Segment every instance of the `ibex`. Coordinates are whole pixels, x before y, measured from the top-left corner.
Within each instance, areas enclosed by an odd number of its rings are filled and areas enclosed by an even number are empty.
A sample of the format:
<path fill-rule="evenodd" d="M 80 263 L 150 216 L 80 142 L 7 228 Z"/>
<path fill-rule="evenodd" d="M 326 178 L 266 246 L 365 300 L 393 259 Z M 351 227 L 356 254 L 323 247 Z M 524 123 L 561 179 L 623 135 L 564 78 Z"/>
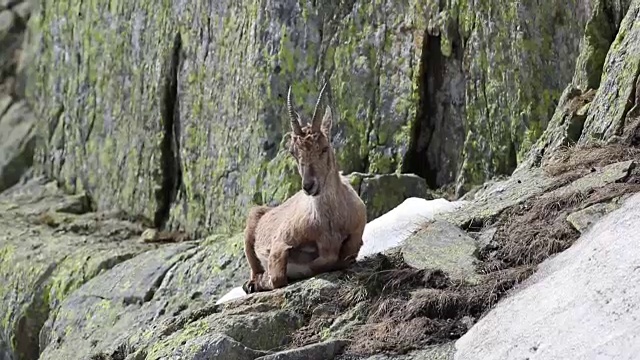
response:
<path fill-rule="evenodd" d="M 346 179 L 338 171 L 334 150 L 330 144 L 332 121 L 331 107 L 327 106 L 323 117 L 318 111 L 326 88 L 326 82 L 322 88 L 317 100 L 310 125 L 302 126 L 300 116 L 293 108 L 290 86 L 287 97 L 287 105 L 291 128 L 291 136 L 287 145 L 289 151 L 295 159 L 302 182 L 302 189 L 277 207 L 257 206 L 249 211 L 245 229 L 245 254 L 251 270 L 250 279 L 243 287 L 247 293 L 272 290 L 286 286 L 290 280 L 298 280 L 311 277 L 320 273 L 344 269 L 354 262 L 362 245 L 362 237 L 366 221 L 366 209 L 364 203 Z"/>

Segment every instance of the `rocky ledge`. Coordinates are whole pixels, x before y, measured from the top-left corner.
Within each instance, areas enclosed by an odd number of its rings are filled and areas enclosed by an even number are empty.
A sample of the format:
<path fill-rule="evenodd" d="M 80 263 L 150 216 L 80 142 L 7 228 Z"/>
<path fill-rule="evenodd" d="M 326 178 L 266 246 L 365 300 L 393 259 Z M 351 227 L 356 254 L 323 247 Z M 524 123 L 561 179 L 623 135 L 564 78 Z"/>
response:
<path fill-rule="evenodd" d="M 515 174 L 512 178 L 486 186 L 465 201 L 450 203 L 442 199 L 428 201 L 411 199 L 368 224 L 363 253 L 357 264 L 344 272 L 328 273 L 275 291 L 256 294 L 217 304 L 219 298 L 246 279 L 248 272 L 243 256 L 241 234 L 220 234 L 189 241 L 173 236 L 144 236 L 148 223 L 122 212 L 94 213 L 92 199 L 82 194 L 66 195 L 52 183 L 39 178 L 16 186 L 0 195 L 0 282 L 0 359 L 350 359 L 490 359 L 511 358 L 537 352 L 553 359 L 579 345 L 586 354 L 634 351 L 633 318 L 640 315 L 638 259 L 640 255 L 639 238 L 633 227 L 640 217 L 640 177 L 637 149 L 613 145 L 574 147 L 553 164 Z M 408 221 L 402 229 L 385 226 L 385 219 L 401 212 Z M 562 331 L 576 330 L 559 342 L 558 315 L 563 318 Z M 615 334 L 606 343 L 588 340 L 600 334 Z M 579 299 L 585 306 L 574 306 Z"/>

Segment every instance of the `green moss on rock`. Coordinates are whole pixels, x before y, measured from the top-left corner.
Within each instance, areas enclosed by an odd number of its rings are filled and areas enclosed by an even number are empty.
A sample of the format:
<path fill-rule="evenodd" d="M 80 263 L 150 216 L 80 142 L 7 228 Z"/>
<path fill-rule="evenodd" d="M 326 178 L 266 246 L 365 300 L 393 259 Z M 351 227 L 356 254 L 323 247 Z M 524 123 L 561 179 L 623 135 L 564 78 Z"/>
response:
<path fill-rule="evenodd" d="M 582 41 L 573 79 L 563 92 L 549 125 L 523 161 L 519 165 L 517 171 L 524 171 L 545 162 L 561 147 L 578 142 L 584 144 L 593 141 L 609 140 L 623 132 L 622 125 L 625 121 L 625 114 L 629 109 L 628 100 L 637 77 L 638 56 L 628 56 L 626 52 L 637 53 L 638 49 L 634 44 L 637 40 L 636 16 L 628 1 L 616 2 L 601 0 L 595 2 Z M 632 35 L 630 40 L 628 37 L 630 30 Z"/>
<path fill-rule="evenodd" d="M 594 98 L 589 108 L 580 142 L 584 144 L 594 140 L 608 140 L 623 133 L 625 125 L 631 125 L 627 118 L 627 114 L 633 105 L 638 105 L 636 85 L 640 76 L 640 1 L 633 1 L 626 15 L 622 21 L 618 32 L 607 55 L 603 68 L 602 80 Z"/>
<path fill-rule="evenodd" d="M 0 286 L 0 334 L 7 348 L 0 348 L 0 354 L 5 353 L 11 354 L 8 359 L 37 359 L 40 349 L 40 331 L 49 317 L 55 316 L 59 305 L 74 291 L 99 273 L 147 249 L 149 245 L 139 244 L 134 238 L 128 241 L 112 236 L 111 241 L 105 242 L 102 234 L 94 229 L 81 227 L 81 216 L 68 214 L 64 222 L 39 223 L 37 215 L 77 200 L 58 193 L 46 201 L 41 198 L 50 190 L 38 186 L 34 194 L 21 195 L 19 190 L 15 196 L 8 194 L 0 198 L 0 230 L 3 234 L 0 244 Z M 101 223 L 98 227 L 108 232 L 127 234 L 131 230 L 118 221 Z M 82 235 L 75 233 L 85 231 Z"/>
<path fill-rule="evenodd" d="M 482 2 L 463 11 L 475 11 L 475 26 L 469 35 L 465 61 L 469 67 L 465 126 L 468 130 L 463 149 L 462 169 L 457 180 L 459 194 L 469 190 L 471 186 L 480 184 L 490 176 L 510 174 L 541 135 L 552 115 L 562 90 L 573 74 L 583 29 L 589 15 L 580 10 L 579 2 L 554 1 L 541 7 L 527 1 L 517 1 L 501 7 L 501 11 L 495 12 L 490 11 L 493 4 L 489 2 Z M 497 25 L 488 28 L 489 23 Z"/>
<path fill-rule="evenodd" d="M 136 4 L 124 2 L 99 3 L 68 0 L 60 2 L 46 1 L 30 27 L 41 32 L 28 90 L 39 117 L 46 120 L 38 130 L 46 142 L 36 151 L 40 170 L 60 180 L 70 191 L 86 190 L 96 198 L 99 209 L 120 207 L 132 213 L 140 213 L 196 236 L 216 231 L 232 232 L 242 227 L 248 207 L 254 204 L 277 204 L 300 188 L 291 158 L 282 152 L 282 140 L 289 129 L 285 108 L 286 89 L 291 85 L 297 108 L 306 117 L 310 116 L 323 79 L 329 79 L 328 99 L 334 110 L 334 142 L 341 168 L 346 172 L 394 173 L 407 168 L 406 157 L 416 134 L 411 130 L 419 114 L 420 96 L 426 85 L 420 70 L 425 35 L 440 36 L 440 54 L 464 82 L 454 83 L 463 99 L 452 99 L 462 110 L 443 117 L 456 125 L 443 127 L 435 136 L 447 140 L 454 136 L 460 140 L 429 151 L 461 157 L 452 164 L 437 165 L 464 188 L 494 175 L 509 173 L 545 127 L 560 90 L 573 72 L 574 57 L 586 18 L 575 1 L 556 1 L 543 8 L 521 0 L 496 13 L 494 2 L 451 2 L 388 0 L 376 3 L 357 1 L 316 4 L 311 1 L 286 1 L 263 6 L 253 0 L 246 3 L 193 1 L 188 8 L 175 7 L 171 1 Z M 170 67 L 171 59 L 179 59 L 175 69 Z M 176 48 L 174 38 L 182 39 Z"/>

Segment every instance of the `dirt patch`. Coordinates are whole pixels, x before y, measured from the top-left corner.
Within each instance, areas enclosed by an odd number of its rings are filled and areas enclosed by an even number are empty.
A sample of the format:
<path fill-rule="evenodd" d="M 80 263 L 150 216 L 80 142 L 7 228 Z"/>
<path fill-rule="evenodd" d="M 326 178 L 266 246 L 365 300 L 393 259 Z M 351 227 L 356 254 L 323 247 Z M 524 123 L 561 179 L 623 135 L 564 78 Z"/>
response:
<path fill-rule="evenodd" d="M 430 345 L 445 343 L 461 337 L 479 317 L 499 300 L 511 287 L 533 273 L 533 267 L 524 267 L 495 272 L 485 277 L 481 284 L 474 286 L 450 279 L 445 273 L 439 270 L 432 271 L 414 268 L 403 262 L 402 255 L 396 254 L 378 255 L 362 262 L 345 272 L 341 279 L 341 287 L 336 295 L 309 311 L 309 323 L 293 335 L 292 347 L 302 346 L 320 341 L 325 334 L 335 335 L 333 331 L 340 330 L 331 328 L 339 314 L 352 314 L 352 323 L 342 337 L 354 340 L 346 350 L 347 354 L 365 355 L 383 352 L 388 353 L 403 353 Z"/>

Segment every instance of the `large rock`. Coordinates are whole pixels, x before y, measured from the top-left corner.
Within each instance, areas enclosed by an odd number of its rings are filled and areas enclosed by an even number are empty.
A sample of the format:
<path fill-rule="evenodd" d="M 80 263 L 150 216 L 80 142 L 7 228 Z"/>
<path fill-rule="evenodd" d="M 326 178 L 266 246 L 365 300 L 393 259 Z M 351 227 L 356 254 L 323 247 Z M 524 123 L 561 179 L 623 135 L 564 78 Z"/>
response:
<path fill-rule="evenodd" d="M 145 334 L 152 327 L 183 312 L 197 310 L 229 288 L 229 284 L 243 282 L 248 275 L 246 261 L 239 255 L 242 250 L 239 236 L 231 239 L 219 239 L 198 246 L 188 243 L 167 245 L 140 255 L 135 258 L 117 265 L 113 270 L 102 274 L 88 282 L 61 303 L 56 315 L 45 323 L 41 336 L 42 359 L 82 359 L 88 354 L 112 354 L 125 345 L 133 349 L 152 347 Z M 249 316 L 245 319 L 210 319 L 210 331 L 213 336 L 217 332 L 227 333 L 263 320 L 259 317 Z M 150 358 L 180 353 L 174 344 L 184 339 L 176 334 L 163 343 L 155 344 L 149 354 Z M 227 345 L 213 337 L 198 339 L 188 330 L 183 330 L 190 335 L 189 349 L 193 349 L 192 356 L 196 356 L 201 351 L 206 352 L 211 342 L 216 342 L 218 346 Z M 246 341 L 247 346 L 254 345 Z M 249 322 L 243 326 L 242 321 Z"/>
<path fill-rule="evenodd" d="M 36 122 L 33 114 L 24 101 L 15 101 L 10 95 L 0 95 L 0 192 L 16 184 L 20 179 L 33 164 L 33 159 L 35 147 L 35 130 Z"/>
<path fill-rule="evenodd" d="M 26 31 L 33 0 L 0 1 L 0 192 L 14 185 L 26 174 L 32 165 L 35 151 L 36 119 L 28 103 L 24 98 L 25 65 L 29 62 Z"/>
<path fill-rule="evenodd" d="M 85 358 L 95 352 L 116 351 L 129 337 L 144 332 L 143 325 L 161 319 L 164 314 L 173 316 L 218 296 L 233 284 L 244 280 L 249 274 L 242 254 L 241 237 L 213 236 L 199 243 L 189 242 L 159 246 L 139 240 L 145 225 L 131 222 L 132 217 L 121 212 L 91 213 L 91 202 L 86 195 L 67 196 L 53 184 L 36 179 L 23 185 L 15 186 L 0 195 L 0 280 L 3 285 L 0 289 L 0 355 L 3 360 L 34 360 L 40 357 L 56 359 Z M 209 345 L 202 343 L 203 351 Z"/>
<path fill-rule="evenodd" d="M 628 1 L 596 0 L 594 4 L 592 13 L 585 30 L 574 75 L 571 81 L 560 96 L 557 107 L 547 129 L 517 169 L 526 171 L 530 168 L 549 162 L 562 147 L 577 143 L 584 145 L 600 142 L 620 142 L 627 145 L 638 141 L 640 126 L 638 119 L 640 108 L 640 96 L 637 92 L 640 66 L 640 27 L 638 19 L 638 2 Z"/>
<path fill-rule="evenodd" d="M 585 233 L 605 215 L 610 212 L 618 208 L 619 204 L 616 202 L 610 202 L 608 203 L 601 203 L 593 205 L 585 209 L 572 213 L 567 216 L 567 220 L 575 229 L 581 233 Z"/>
<path fill-rule="evenodd" d="M 334 353 L 340 350 L 340 343 L 319 345 L 309 349 L 300 349 L 296 352 L 274 353 L 268 350 L 278 349 L 289 342 L 291 334 L 304 324 L 303 310 L 318 303 L 324 298 L 335 293 L 337 286 L 333 284 L 335 278 L 330 281 L 315 278 L 305 282 L 300 282 L 267 294 L 257 294 L 244 303 L 232 303 L 226 307 L 216 306 L 206 303 L 195 304 L 180 314 L 168 314 L 161 319 L 153 319 L 153 324 L 147 328 L 141 327 L 128 331 L 125 337 L 130 345 L 130 353 L 135 354 L 133 358 L 139 358 L 159 360 L 174 356 L 187 360 L 197 359 L 203 351 L 201 344 L 210 344 L 219 339 L 222 332 L 235 342 L 226 341 L 210 351 L 218 354 L 223 359 L 229 358 L 240 349 L 246 354 L 253 350 L 254 357 L 263 356 L 277 359 L 301 353 L 308 355 L 325 350 L 325 354 Z M 54 355 L 47 359 L 58 359 Z M 131 337 L 135 332 L 139 334 Z M 246 347 L 241 349 L 240 344 Z"/>
<path fill-rule="evenodd" d="M 475 240 L 469 236 L 462 230 L 456 226 L 443 221 L 436 221 L 426 224 L 402 244 L 401 251 L 407 264 L 420 269 L 440 269 L 447 273 L 450 277 L 471 282 L 476 280 L 475 264 L 477 248 Z"/>
<path fill-rule="evenodd" d="M 425 180 L 414 174 L 381 174 L 377 175 L 371 174 L 352 173 L 348 176 L 351 183 L 367 207 L 367 220 L 370 221 L 386 213 L 402 203 L 405 199 L 413 197 L 422 198 L 429 200 L 433 198 Z"/>
<path fill-rule="evenodd" d="M 456 360 L 473 359 L 498 359 L 527 358 L 564 359 L 570 358 L 591 359 L 599 358 L 616 359 L 634 359 L 640 351 L 640 328 L 637 320 L 640 316 L 640 272 L 638 266 L 640 255 L 640 237 L 636 227 L 640 220 L 640 194 L 636 194 L 625 202 L 621 208 L 607 215 L 580 238 L 574 246 L 554 258 L 543 263 L 535 275 L 523 284 L 521 290 L 501 302 L 456 343 Z"/>
<path fill-rule="evenodd" d="M 545 6 L 518 0 L 504 8 L 502 1 L 449 2 L 406 0 L 327 2 L 285 0 L 274 2 L 194 1 L 187 8 L 178 2 L 98 4 L 90 7 L 78 0 L 46 1 L 30 22 L 37 48 L 29 88 L 39 118 L 48 120 L 41 133 L 46 143 L 37 151 L 38 167 L 74 191 L 86 190 L 95 195 L 100 209 L 120 207 L 200 236 L 212 227 L 239 229 L 249 203 L 276 204 L 300 188 L 298 175 L 280 143 L 288 129 L 285 107 L 286 88 L 292 83 L 295 101 L 306 115 L 310 113 L 323 78 L 329 78 L 329 99 L 334 108 L 334 142 L 342 169 L 347 173 L 355 171 L 375 173 L 412 172 L 424 178 L 432 188 L 458 181 L 462 190 L 497 173 L 510 173 L 519 157 L 542 132 L 561 90 L 571 77 L 590 2 L 553 1 Z"/>
<path fill-rule="evenodd" d="M 3 285 L 0 290 L 0 354 L 4 354 L 3 360 L 36 359 L 42 349 L 39 345 L 39 333 L 46 320 L 55 313 L 57 308 L 68 295 L 99 273 L 109 269 L 116 264 L 143 252 L 150 248 L 134 240 L 141 228 L 115 218 L 104 218 L 90 214 L 80 216 L 48 211 L 65 202 L 66 196 L 50 185 L 46 187 L 36 186 L 32 191 L 7 193 L 0 198 L 0 281 Z"/>

